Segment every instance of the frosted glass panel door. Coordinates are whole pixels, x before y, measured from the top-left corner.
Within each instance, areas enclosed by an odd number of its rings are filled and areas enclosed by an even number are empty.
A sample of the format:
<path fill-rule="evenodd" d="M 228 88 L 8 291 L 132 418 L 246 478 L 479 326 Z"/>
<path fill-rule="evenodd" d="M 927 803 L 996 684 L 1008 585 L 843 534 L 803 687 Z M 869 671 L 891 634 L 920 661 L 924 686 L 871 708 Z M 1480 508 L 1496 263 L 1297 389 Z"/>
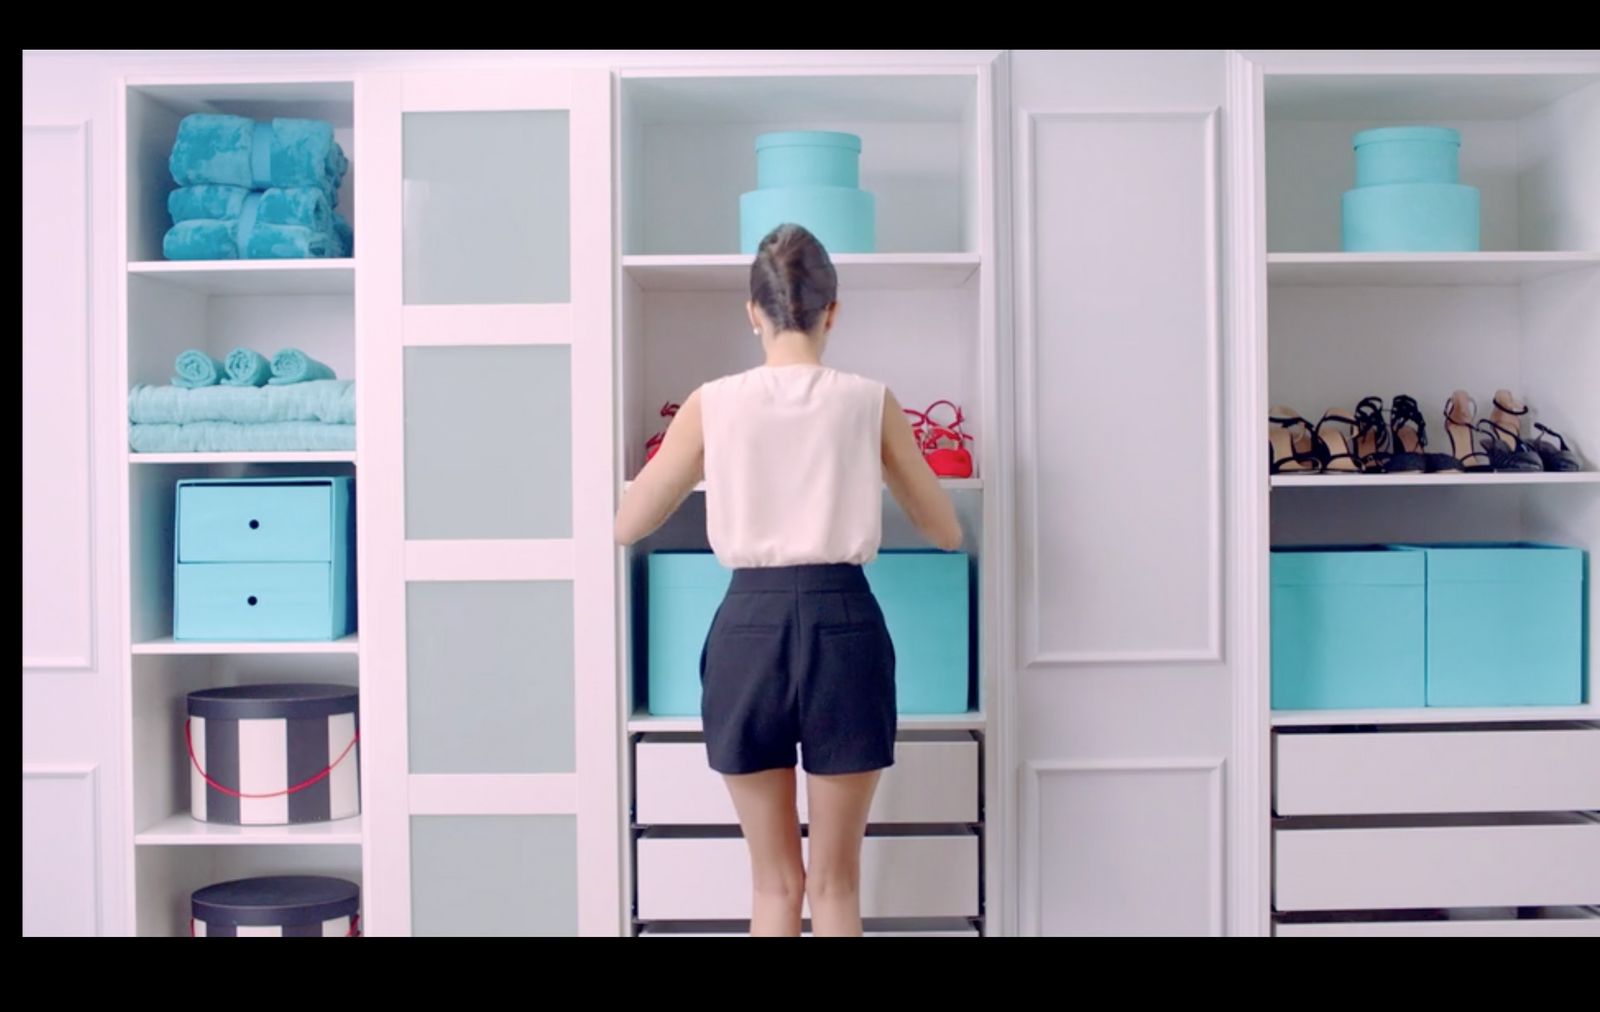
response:
<path fill-rule="evenodd" d="M 615 486 L 612 446 L 612 264 L 610 81 L 607 71 L 379 75 L 364 83 L 363 255 L 358 305 L 364 352 L 361 426 L 362 549 L 376 559 L 361 590 L 366 706 L 374 716 L 364 730 L 365 816 L 374 826 L 366 858 L 366 927 L 373 934 L 618 934 L 621 930 L 615 587 L 616 557 L 609 533 Z"/>

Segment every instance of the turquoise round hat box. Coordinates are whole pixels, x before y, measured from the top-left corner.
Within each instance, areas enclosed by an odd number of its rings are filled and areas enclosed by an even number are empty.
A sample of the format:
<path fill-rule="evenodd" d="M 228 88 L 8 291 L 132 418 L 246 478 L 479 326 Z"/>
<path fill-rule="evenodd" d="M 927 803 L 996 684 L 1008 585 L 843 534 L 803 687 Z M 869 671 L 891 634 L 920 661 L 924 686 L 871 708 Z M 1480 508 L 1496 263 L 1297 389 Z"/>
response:
<path fill-rule="evenodd" d="M 1348 252 L 1468 252 L 1480 249 L 1480 199 L 1478 189 L 1459 183 L 1460 133 L 1452 128 L 1409 126 L 1368 129 L 1353 136 L 1356 187 L 1343 193 L 1341 204 L 1341 248 Z"/>
<path fill-rule="evenodd" d="M 804 226 L 832 253 L 859 253 L 876 251 L 875 196 L 859 189 L 860 138 L 851 134 L 828 131 L 787 131 L 760 135 L 756 140 L 758 189 L 740 195 L 740 250 L 753 255 L 763 237 L 777 226 L 790 222 Z"/>

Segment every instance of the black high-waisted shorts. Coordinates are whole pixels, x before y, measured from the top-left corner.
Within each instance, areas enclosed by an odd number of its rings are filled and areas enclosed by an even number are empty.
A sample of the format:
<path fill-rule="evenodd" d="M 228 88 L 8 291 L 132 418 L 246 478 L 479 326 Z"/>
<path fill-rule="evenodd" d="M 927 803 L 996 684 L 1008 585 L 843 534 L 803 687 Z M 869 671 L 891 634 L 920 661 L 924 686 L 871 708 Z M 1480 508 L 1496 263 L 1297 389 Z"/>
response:
<path fill-rule="evenodd" d="M 896 725 L 895 652 L 880 608 L 859 565 L 835 564 L 736 570 L 711 627 L 701 657 L 703 725 L 710 767 L 723 774 L 745 774 L 795 766 L 797 744 L 807 773 L 827 775 L 870 771 L 892 766 Z"/>

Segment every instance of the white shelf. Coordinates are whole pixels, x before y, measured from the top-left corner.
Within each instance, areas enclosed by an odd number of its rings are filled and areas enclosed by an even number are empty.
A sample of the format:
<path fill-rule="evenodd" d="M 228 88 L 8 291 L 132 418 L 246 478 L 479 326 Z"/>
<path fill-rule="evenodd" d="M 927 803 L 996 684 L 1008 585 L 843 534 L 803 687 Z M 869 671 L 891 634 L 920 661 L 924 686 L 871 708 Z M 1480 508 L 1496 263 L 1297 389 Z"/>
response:
<path fill-rule="evenodd" d="M 189 261 L 141 261 L 128 263 L 129 276 L 142 276 L 212 295 L 273 295 L 288 294 L 321 295 L 354 294 L 355 262 L 353 258 L 320 259 Z"/>
<path fill-rule="evenodd" d="M 980 268 L 981 256 L 975 253 L 878 253 L 870 254 L 837 254 L 832 257 L 842 290 L 922 290 L 962 288 Z M 741 254 L 719 255 L 624 255 L 623 268 L 628 277 L 646 291 L 707 291 L 748 292 L 752 257 Z"/>
<path fill-rule="evenodd" d="M 1386 287 L 1504 285 L 1520 284 L 1572 270 L 1600 267 L 1600 251 L 1573 252 L 1366 253 L 1272 253 L 1268 255 L 1268 275 L 1270 284 L 1312 286 L 1375 286 Z"/>
<path fill-rule="evenodd" d="M 321 823 L 278 826 L 240 826 L 201 822 L 193 819 L 188 812 L 180 812 L 137 834 L 135 840 L 137 846 L 220 846 L 287 845 L 361 845 L 363 841 L 361 816 Z"/>
<path fill-rule="evenodd" d="M 1281 474 L 1269 476 L 1272 488 L 1361 487 L 1427 487 L 1450 486 L 1565 485 L 1600 484 L 1600 471 L 1580 472 L 1484 473 L 1450 472 L 1446 473 L 1344 474 Z"/>
<path fill-rule="evenodd" d="M 359 649 L 358 634 L 353 633 L 337 640 L 327 641 L 249 641 L 227 642 L 176 641 L 170 636 L 132 644 L 132 653 L 136 655 L 234 655 L 257 654 L 297 655 L 312 654 L 356 654 Z"/>
<path fill-rule="evenodd" d="M 983 478 L 967 478 L 963 479 L 949 478 L 939 478 L 940 486 L 948 491 L 965 490 L 981 490 L 983 486 Z M 692 490 L 693 493 L 703 493 L 706 489 L 705 481 L 696 484 Z M 632 486 L 633 480 L 624 482 L 624 490 Z"/>
<path fill-rule="evenodd" d="M 128 459 L 131 464 L 277 464 L 300 463 L 355 463 L 357 454 L 353 451 L 305 451 L 301 452 L 205 452 L 145 453 L 129 452 Z"/>
<path fill-rule="evenodd" d="M 1600 720 L 1600 706 L 1585 704 L 1573 706 L 1465 708 L 1445 707 L 1399 709 L 1337 710 L 1273 710 L 1271 720 L 1274 727 L 1334 725 L 1377 725 L 1467 723 L 1506 723 L 1561 720 Z"/>
<path fill-rule="evenodd" d="M 896 725 L 902 730 L 916 731 L 969 730 L 983 730 L 986 722 L 982 711 L 970 711 L 964 714 L 936 715 L 900 715 Z M 627 722 L 627 731 L 632 732 L 665 732 L 698 733 L 702 731 L 702 722 L 700 717 L 654 716 L 636 711 Z"/>

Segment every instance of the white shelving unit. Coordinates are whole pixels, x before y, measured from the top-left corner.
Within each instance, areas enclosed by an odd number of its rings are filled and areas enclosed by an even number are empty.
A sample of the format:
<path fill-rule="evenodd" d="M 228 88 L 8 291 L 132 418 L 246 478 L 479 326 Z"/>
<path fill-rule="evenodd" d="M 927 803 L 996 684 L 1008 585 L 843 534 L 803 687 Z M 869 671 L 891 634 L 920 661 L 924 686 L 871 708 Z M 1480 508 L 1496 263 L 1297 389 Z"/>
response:
<path fill-rule="evenodd" d="M 975 478 L 944 481 L 963 519 L 978 598 L 975 673 L 978 708 L 970 713 L 900 719 L 902 732 L 954 733 L 980 741 L 995 731 L 983 707 L 995 677 L 998 636 L 987 603 L 998 586 L 998 540 L 985 457 L 989 435 L 998 431 L 993 173 L 989 67 L 985 65 L 913 72 L 837 71 L 727 71 L 687 77 L 624 72 L 620 83 L 619 360 L 618 450 L 622 475 L 636 475 L 643 464 L 645 441 L 666 424 L 658 412 L 709 379 L 760 364 L 760 352 L 744 317 L 751 257 L 738 252 L 738 195 L 755 187 L 753 141 L 763 131 L 813 128 L 848 131 L 862 136 L 861 186 L 877 196 L 878 253 L 836 253 L 842 311 L 828 350 L 829 364 L 884 380 L 907 408 L 947 399 L 962 406 L 974 442 Z M 621 581 L 630 615 L 647 554 L 658 549 L 706 549 L 703 498 L 695 495 L 660 532 L 627 554 Z M 645 735 L 699 735 L 699 718 L 648 716 L 641 673 L 633 667 L 644 646 L 629 637 L 622 728 L 633 751 Z M 886 495 L 884 548 L 915 547 L 921 540 Z M 643 892 L 635 845 L 629 871 L 632 898 Z M 997 798 L 994 767 L 982 770 L 986 797 Z M 978 874 L 999 881 L 994 848 Z M 643 934 L 655 923 L 630 904 L 630 914 Z M 932 865 L 906 874 L 950 877 Z M 994 916 L 996 890 L 989 890 L 987 916 Z M 634 783 L 628 782 L 624 801 L 634 803 Z"/>
<path fill-rule="evenodd" d="M 357 634 L 329 642 L 175 642 L 172 635 L 173 512 L 176 482 L 184 478 L 355 474 L 356 452 L 210 453 L 128 453 L 122 492 L 127 524 L 127 684 L 123 695 L 127 725 L 129 864 L 133 895 L 127 932 L 145 935 L 187 935 L 189 893 L 205 885 L 238 877 L 290 873 L 334 874 L 361 882 L 365 827 L 361 818 L 304 826 L 226 826 L 197 822 L 188 815 L 188 760 L 182 745 L 186 694 L 202 688 L 289 681 L 359 684 L 361 645 Z M 181 116 L 197 111 L 225 112 L 262 118 L 284 115 L 326 118 L 355 165 L 354 80 L 148 80 L 133 78 L 122 90 L 125 297 L 122 301 L 123 385 L 168 383 L 177 353 L 195 347 L 220 358 L 239 345 L 270 355 L 285 347 L 298 347 L 345 377 L 355 377 L 355 260 L 172 262 L 159 259 L 171 181 L 166 163 Z M 355 171 L 340 192 L 339 210 L 352 217 Z"/>
<path fill-rule="evenodd" d="M 1600 190 L 1592 185 L 1593 138 L 1600 130 L 1600 74 L 1493 72 L 1444 74 L 1352 68 L 1347 73 L 1267 73 L 1264 78 L 1267 346 L 1265 403 L 1287 405 L 1314 420 L 1331 406 L 1349 410 L 1364 396 L 1412 394 L 1423 406 L 1430 450 L 1448 450 L 1441 404 L 1456 388 L 1470 392 L 1485 415 L 1497 389 L 1511 389 L 1533 412 L 1522 424 L 1530 441 L 1535 420 L 1562 432 L 1587 463 L 1584 472 L 1516 474 L 1277 475 L 1269 478 L 1272 545 L 1502 541 L 1554 542 L 1600 552 L 1600 275 Z M 1352 184 L 1351 136 L 1363 128 L 1416 124 L 1443 125 L 1461 130 L 1461 181 L 1480 188 L 1483 252 L 1356 254 L 1339 252 L 1339 194 Z M 1587 642 L 1585 702 L 1579 706 L 1273 711 L 1267 733 L 1332 747 L 1351 733 L 1368 732 L 1404 749 L 1411 734 L 1445 733 L 1468 755 L 1565 731 L 1589 735 L 1598 717 L 1593 632 Z M 1414 911 L 1367 911 L 1358 916 L 1284 903 L 1288 857 L 1291 877 L 1322 874 L 1301 860 L 1321 829 L 1357 827 L 1357 808 L 1274 823 L 1274 912 L 1283 924 L 1312 920 L 1317 931 L 1371 933 L 1418 927 Z M 1496 823 L 1489 810 L 1472 810 L 1454 818 L 1467 845 L 1497 839 L 1507 882 L 1524 856 L 1518 829 Z M 1400 817 L 1371 830 L 1366 866 L 1378 877 L 1409 839 L 1433 845 L 1424 823 Z M 1434 907 L 1479 906 L 1465 890 L 1445 890 Z M 1587 627 L 1600 629 L 1592 587 Z M 1351 897 L 1362 895 L 1360 878 L 1348 876 Z M 1337 905 L 1346 910 L 1372 905 L 1355 899 Z"/>

